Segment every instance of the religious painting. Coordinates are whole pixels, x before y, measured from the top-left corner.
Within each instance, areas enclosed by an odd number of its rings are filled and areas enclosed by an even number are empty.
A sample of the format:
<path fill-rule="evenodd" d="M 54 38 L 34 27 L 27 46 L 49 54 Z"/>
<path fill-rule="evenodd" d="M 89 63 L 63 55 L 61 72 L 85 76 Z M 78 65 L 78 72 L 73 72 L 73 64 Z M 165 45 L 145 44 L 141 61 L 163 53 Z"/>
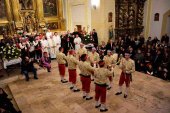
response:
<path fill-rule="evenodd" d="M 6 17 L 6 11 L 5 0 L 0 0 L 0 10 L 1 8 L 0 15 L 0 19 L 5 19 Z"/>
<path fill-rule="evenodd" d="M 32 10 L 33 8 L 33 1 L 31 0 L 19 0 L 20 8 L 22 10 Z"/>
<path fill-rule="evenodd" d="M 154 17 L 154 21 L 159 21 L 159 13 L 155 13 Z"/>
<path fill-rule="evenodd" d="M 57 16 L 57 0 L 43 0 L 43 4 L 44 16 L 45 17 Z"/>
<path fill-rule="evenodd" d="M 47 28 L 53 30 L 58 29 L 58 22 L 51 22 L 53 23 L 48 23 L 46 24 Z"/>
<path fill-rule="evenodd" d="M 108 15 L 108 22 L 112 22 L 112 17 L 113 13 L 111 12 L 109 12 Z"/>

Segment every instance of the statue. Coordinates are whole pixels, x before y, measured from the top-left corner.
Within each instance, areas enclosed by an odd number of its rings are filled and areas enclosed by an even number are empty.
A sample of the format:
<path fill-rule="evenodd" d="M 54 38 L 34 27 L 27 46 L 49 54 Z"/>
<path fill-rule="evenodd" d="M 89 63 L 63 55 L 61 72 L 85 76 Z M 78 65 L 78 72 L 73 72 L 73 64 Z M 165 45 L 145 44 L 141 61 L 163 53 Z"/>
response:
<path fill-rule="evenodd" d="M 113 27 L 112 24 L 109 28 L 109 39 L 113 39 Z"/>
<path fill-rule="evenodd" d="M 19 0 L 20 6 L 21 8 L 20 9 L 24 10 L 33 9 L 33 4 L 32 0 Z"/>
<path fill-rule="evenodd" d="M 25 20 L 26 26 L 26 30 L 31 33 L 32 32 L 35 30 L 35 21 L 34 17 L 30 14 L 24 18 L 27 18 Z"/>

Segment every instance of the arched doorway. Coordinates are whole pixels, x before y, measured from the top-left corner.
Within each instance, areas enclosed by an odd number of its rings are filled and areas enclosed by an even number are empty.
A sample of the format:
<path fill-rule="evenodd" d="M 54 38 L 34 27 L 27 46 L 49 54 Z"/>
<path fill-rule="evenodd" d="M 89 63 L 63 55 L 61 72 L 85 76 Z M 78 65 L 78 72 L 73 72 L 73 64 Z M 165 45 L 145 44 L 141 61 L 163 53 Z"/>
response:
<path fill-rule="evenodd" d="M 161 36 L 166 34 L 166 32 L 169 36 L 170 34 L 170 10 L 168 10 L 163 16 L 162 25 Z"/>

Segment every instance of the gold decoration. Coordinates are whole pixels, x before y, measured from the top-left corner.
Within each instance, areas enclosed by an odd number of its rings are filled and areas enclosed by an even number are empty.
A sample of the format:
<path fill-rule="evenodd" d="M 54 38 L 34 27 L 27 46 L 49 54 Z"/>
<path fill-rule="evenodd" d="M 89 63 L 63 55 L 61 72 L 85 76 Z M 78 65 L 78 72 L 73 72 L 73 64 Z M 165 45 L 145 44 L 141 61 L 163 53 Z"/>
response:
<path fill-rule="evenodd" d="M 53 27 L 55 31 L 61 30 L 65 30 L 66 28 L 66 23 L 64 18 L 63 17 L 63 0 L 56 0 L 57 7 L 57 15 L 55 16 L 44 17 L 43 2 L 43 0 L 3 0 L 5 1 L 6 11 L 7 18 L 2 20 L 1 18 L 0 22 L 0 26 L 8 26 L 8 30 L 7 31 L 13 34 L 15 32 L 18 30 L 26 30 L 29 32 L 36 30 L 40 32 L 42 31 L 42 28 L 46 28 L 48 23 L 56 23 L 54 24 L 58 26 L 57 27 Z M 23 3 L 23 4 L 20 3 L 24 2 Z"/>

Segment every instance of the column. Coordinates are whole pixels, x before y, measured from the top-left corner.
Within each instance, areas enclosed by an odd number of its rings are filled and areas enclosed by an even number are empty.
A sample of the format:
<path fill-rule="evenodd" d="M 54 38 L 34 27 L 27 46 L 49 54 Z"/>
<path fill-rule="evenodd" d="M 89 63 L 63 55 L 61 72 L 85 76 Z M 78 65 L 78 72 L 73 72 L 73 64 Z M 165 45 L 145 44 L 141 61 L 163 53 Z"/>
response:
<path fill-rule="evenodd" d="M 58 12 L 59 14 L 57 15 L 61 18 L 63 18 L 63 8 L 62 10 L 63 6 L 63 0 L 58 0 L 58 4 L 59 4 L 57 9 L 59 10 Z"/>
<path fill-rule="evenodd" d="M 41 0 L 36 0 L 36 4 L 37 8 L 36 7 L 37 11 L 37 17 L 40 23 L 41 22 L 44 20 L 43 7 L 43 1 Z"/>
<path fill-rule="evenodd" d="M 144 37 L 147 38 L 150 36 L 150 31 L 151 19 L 152 9 L 151 11 L 152 7 L 152 0 L 145 1 L 147 2 L 147 11 L 146 22 L 144 30 Z"/>
<path fill-rule="evenodd" d="M 19 4 L 18 0 L 11 0 L 12 6 L 12 13 L 13 11 L 14 20 L 15 22 L 19 22 L 20 20 L 19 10 L 18 6 Z"/>
<path fill-rule="evenodd" d="M 5 0 L 6 4 L 6 9 L 8 21 L 11 22 L 12 21 L 11 8 L 9 1 L 10 0 Z"/>

